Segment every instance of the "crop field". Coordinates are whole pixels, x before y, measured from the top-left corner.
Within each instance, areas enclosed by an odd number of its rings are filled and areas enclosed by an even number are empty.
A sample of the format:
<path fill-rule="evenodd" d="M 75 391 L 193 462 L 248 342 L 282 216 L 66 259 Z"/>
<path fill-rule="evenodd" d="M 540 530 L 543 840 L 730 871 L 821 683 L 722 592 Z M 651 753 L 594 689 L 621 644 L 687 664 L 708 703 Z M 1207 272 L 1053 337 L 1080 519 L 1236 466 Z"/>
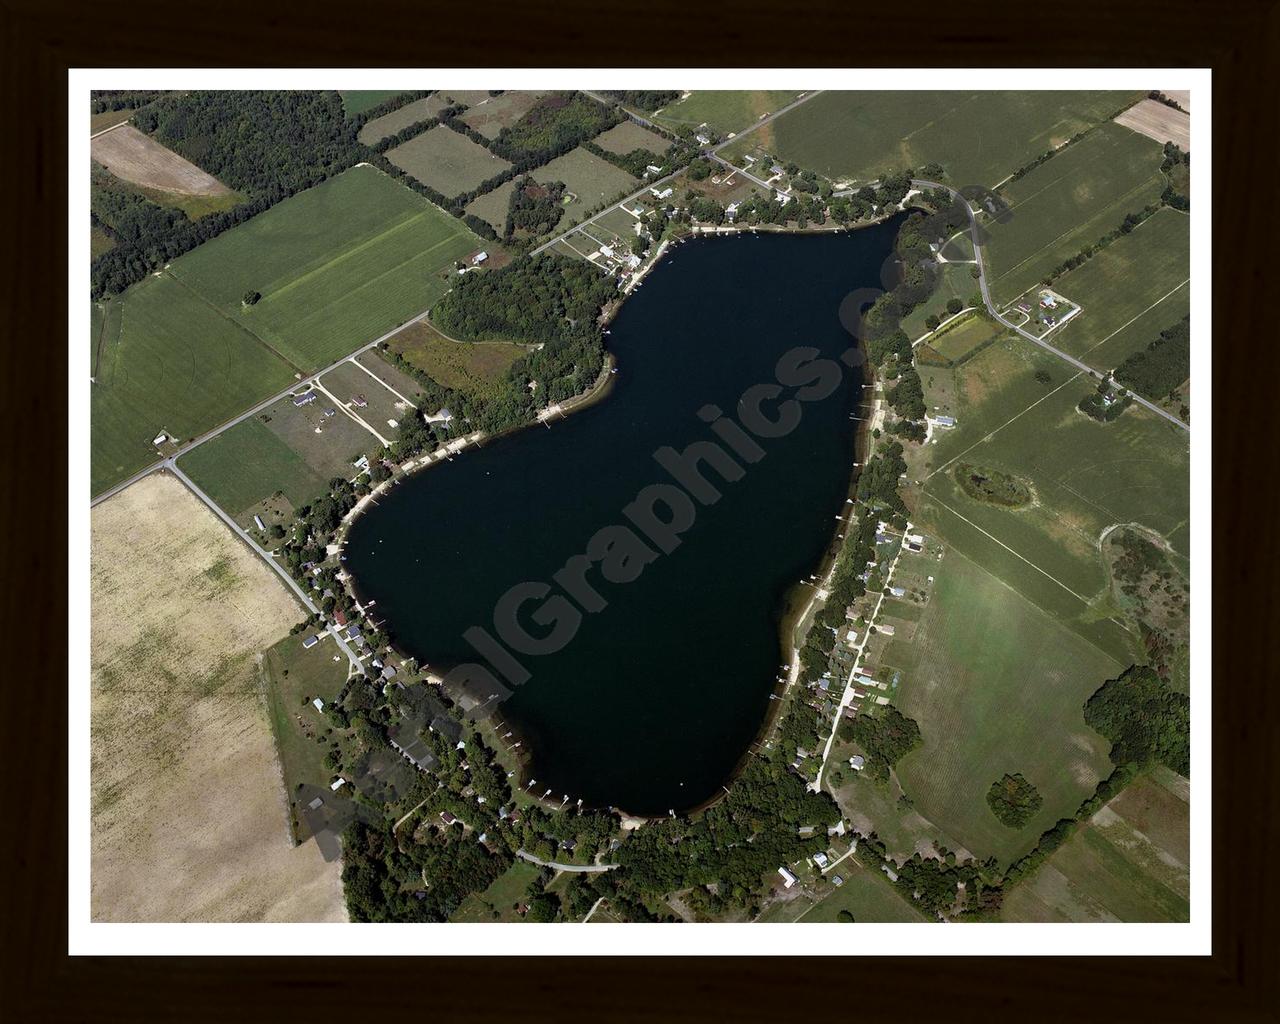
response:
<path fill-rule="evenodd" d="M 882 661 L 903 672 L 895 703 L 919 724 L 924 744 L 899 762 L 896 773 L 914 808 L 980 859 L 993 855 L 1006 862 L 1028 851 L 1042 831 L 1072 812 L 1110 770 L 1107 741 L 1084 724 L 1081 708 L 1088 696 L 1123 667 L 954 549 L 934 568 L 935 590 L 912 640 L 893 638 Z M 989 786 L 1007 772 L 1019 772 L 1040 789 L 1044 806 L 1020 829 L 1010 829 L 997 820 L 984 799 Z"/>
<path fill-rule="evenodd" d="M 470 107 L 460 119 L 487 139 L 494 139 L 502 129 L 513 125 L 532 109 L 543 96 L 548 94 L 544 91 L 507 91 L 497 97 L 487 98 Z"/>
<path fill-rule="evenodd" d="M 1077 268 L 1057 279 L 1053 287 L 1083 307 L 1083 311 L 1054 335 L 1053 345 L 1101 370 L 1109 370 L 1156 338 L 1160 331 L 1177 322 L 1188 311 L 1190 268 L 1190 219 L 1185 214 L 1164 208 Z"/>
<path fill-rule="evenodd" d="M 387 440 L 394 440 L 400 422 L 413 412 L 413 406 L 395 396 L 383 383 L 349 359 L 322 376 L 320 383 L 352 412 Z M 360 401 L 366 404 L 362 407 L 356 405 Z"/>
<path fill-rule="evenodd" d="M 1161 766 L 1130 784 L 1087 822 L 1031 876 L 1008 892 L 999 915 L 1001 920 L 1035 922 L 1137 922 L 1188 921 L 1190 914 L 1189 782 Z"/>
<path fill-rule="evenodd" d="M 345 921 L 338 864 L 326 864 L 316 846 L 293 848 L 283 812 L 279 768 L 258 684 L 256 660 L 304 614 L 279 580 L 171 475 L 150 476 L 93 509 L 91 516 L 91 820 L 92 918 L 98 921 Z"/>
<path fill-rule="evenodd" d="M 608 152 L 625 155 L 637 149 L 644 149 L 660 156 L 672 145 L 666 138 L 628 119 L 596 137 L 594 143 Z"/>
<path fill-rule="evenodd" d="M 957 362 L 964 360 L 977 350 L 1005 333 L 1005 329 L 986 317 L 972 314 L 965 319 L 958 321 L 930 339 L 927 344 L 945 358 Z"/>
<path fill-rule="evenodd" d="M 651 119 L 659 123 L 673 127 L 684 126 L 697 127 L 705 123 L 722 135 L 741 132 L 765 115 L 775 112 L 796 98 L 798 91 L 757 91 L 733 90 L 729 91 L 694 91 L 655 113 Z"/>
<path fill-rule="evenodd" d="M 525 354 L 525 349 L 518 345 L 506 342 L 457 342 L 442 335 L 429 324 L 419 320 L 388 339 L 389 348 L 444 386 L 472 394 L 484 394 L 497 382 L 503 379 L 512 365 Z"/>
<path fill-rule="evenodd" d="M 415 178 L 446 197 L 452 197 L 471 190 L 485 181 L 507 170 L 510 164 L 465 136 L 443 125 L 439 125 L 386 152 L 387 159 Z"/>
<path fill-rule="evenodd" d="M 510 204 L 510 198 L 516 186 L 516 178 L 504 183 L 497 188 L 478 197 L 465 207 L 466 212 L 479 217 L 489 223 L 500 236 L 505 229 L 506 219 Z"/>
<path fill-rule="evenodd" d="M 994 186 L 1026 163 L 1090 126 L 1108 120 L 1141 94 L 1099 91 L 1043 92 L 898 91 L 894 92 L 823 92 L 769 124 L 765 136 L 727 148 L 729 154 L 760 144 L 783 161 L 792 161 L 837 181 L 869 181 L 886 172 L 936 162 L 942 164 L 953 184 Z"/>
<path fill-rule="evenodd" d="M 1115 123 L 1131 129 L 1160 143 L 1172 142 L 1185 152 L 1191 152 L 1190 116 L 1149 97 L 1127 110 L 1115 119 Z"/>
<path fill-rule="evenodd" d="M 1160 169 L 1162 150 L 1156 142 L 1114 124 L 1104 124 L 1002 190 L 1010 212 L 987 226 L 989 239 L 983 247 L 988 266 L 988 283 L 997 301 L 1009 301 L 1034 285 L 1066 259 L 1119 226 L 1127 214 L 1137 212 L 1158 201 L 1167 181 Z"/>
<path fill-rule="evenodd" d="M 295 196 L 173 262 L 170 272 L 267 344 L 300 371 L 310 373 L 415 316 L 449 289 L 453 261 L 479 247 L 479 240 L 452 217 L 372 167 L 357 167 Z M 261 293 L 260 301 L 246 308 L 241 301 L 247 290 Z"/>
<path fill-rule="evenodd" d="M 566 208 L 564 216 L 556 227 L 563 230 L 589 217 L 607 202 L 619 199 L 638 186 L 638 180 L 612 164 L 579 147 L 560 157 L 533 172 L 532 177 L 541 184 L 562 181 L 577 198 Z"/>
<path fill-rule="evenodd" d="M 338 648 L 328 634 L 309 631 L 287 636 L 265 652 L 261 666 L 270 719 L 280 760 L 284 791 L 290 803 L 291 823 L 296 840 L 304 841 L 310 837 L 302 807 L 298 806 L 298 786 L 327 787 L 334 772 L 324 764 L 324 758 L 336 736 L 327 734 L 333 723 L 310 703 L 317 696 L 327 704 L 333 700 L 345 683 L 348 673 L 348 662 L 345 656 L 332 660 Z M 310 635 L 321 635 L 321 643 L 307 650 L 302 642 Z"/>
<path fill-rule="evenodd" d="M 365 111 L 408 90 L 339 90 L 344 112 L 348 118 Z"/>
<path fill-rule="evenodd" d="M 368 122 L 363 126 L 358 134 L 358 140 L 366 145 L 373 145 L 391 136 L 416 123 L 433 118 L 448 105 L 447 101 L 437 93 L 415 100 Z"/>
<path fill-rule="evenodd" d="M 292 368 L 254 337 L 169 276 L 149 277 L 107 305 L 120 307 L 111 313 L 91 397 L 91 490 L 95 495 L 158 458 L 151 441 L 161 430 L 187 441 L 285 386 L 292 380 Z"/>
<path fill-rule="evenodd" d="M 207 196 L 226 195 L 232 191 L 215 178 L 131 125 L 124 125 L 94 137 L 90 142 L 92 159 L 120 178 L 137 185 L 176 193 Z"/>

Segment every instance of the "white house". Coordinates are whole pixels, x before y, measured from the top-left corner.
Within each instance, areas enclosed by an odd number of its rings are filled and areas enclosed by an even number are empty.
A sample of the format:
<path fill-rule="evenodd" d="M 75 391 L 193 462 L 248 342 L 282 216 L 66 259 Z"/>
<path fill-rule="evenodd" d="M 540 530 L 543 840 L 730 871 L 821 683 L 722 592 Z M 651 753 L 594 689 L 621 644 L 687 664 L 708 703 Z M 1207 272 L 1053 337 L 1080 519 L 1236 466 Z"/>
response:
<path fill-rule="evenodd" d="M 793 886 L 797 880 L 796 876 L 785 867 L 781 867 L 777 870 L 782 877 L 784 882 L 784 888 L 789 888 Z"/>
<path fill-rule="evenodd" d="M 865 765 L 865 761 L 862 755 L 853 755 L 849 760 L 850 767 L 856 770 L 862 771 Z"/>
<path fill-rule="evenodd" d="M 821 868 L 825 868 L 829 862 L 829 860 L 824 852 L 819 852 L 814 854 L 813 859 L 816 864 Z"/>
<path fill-rule="evenodd" d="M 481 251 L 471 258 L 472 265 L 478 266 L 488 259 L 488 253 L 485 251 Z"/>
<path fill-rule="evenodd" d="M 324 707 L 324 701 L 318 697 L 313 699 L 312 703 L 317 711 L 323 711 Z"/>
<path fill-rule="evenodd" d="M 332 783 L 330 787 L 332 791 L 336 791 L 346 784 L 346 780 L 340 777 L 336 781 Z"/>

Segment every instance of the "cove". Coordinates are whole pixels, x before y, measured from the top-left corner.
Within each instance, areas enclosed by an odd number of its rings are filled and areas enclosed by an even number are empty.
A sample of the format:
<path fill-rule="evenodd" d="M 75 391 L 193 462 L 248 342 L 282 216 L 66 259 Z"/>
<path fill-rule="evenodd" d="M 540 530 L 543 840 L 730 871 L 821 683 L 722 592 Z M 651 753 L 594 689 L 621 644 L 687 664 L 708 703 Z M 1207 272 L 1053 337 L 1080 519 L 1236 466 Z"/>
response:
<path fill-rule="evenodd" d="M 404 480 L 353 522 L 344 552 L 360 600 L 372 600 L 399 648 L 439 672 L 481 658 L 462 635 L 473 625 L 493 631 L 494 605 L 509 588 L 524 581 L 550 582 L 603 526 L 628 523 L 622 511 L 648 484 L 673 482 L 654 451 L 716 438 L 697 411 L 712 403 L 736 420 L 739 398 L 753 385 L 774 381 L 778 358 L 800 345 L 835 360 L 854 343 L 838 317 L 841 303 L 855 289 L 879 288 L 902 216 L 857 231 L 815 235 L 747 234 L 690 240 L 661 262 L 622 306 L 606 340 L 618 367 L 609 396 L 549 427 L 534 425 Z M 697 508 L 696 520 L 671 554 L 661 554 L 630 584 L 593 583 L 608 607 L 584 616 L 574 638 L 557 654 L 518 657 L 532 675 L 494 712 L 530 757 L 521 780 L 589 805 L 652 817 L 691 809 L 719 796 L 767 720 L 784 654 L 778 633 L 790 592 L 823 562 L 848 494 L 863 393 L 861 371 L 842 366 L 841 385 L 826 399 L 805 403 L 800 424 L 783 438 L 758 440 L 766 454 L 733 483 L 706 469 L 722 498 Z M 547 628 L 525 622 L 530 633 L 543 636 Z"/>

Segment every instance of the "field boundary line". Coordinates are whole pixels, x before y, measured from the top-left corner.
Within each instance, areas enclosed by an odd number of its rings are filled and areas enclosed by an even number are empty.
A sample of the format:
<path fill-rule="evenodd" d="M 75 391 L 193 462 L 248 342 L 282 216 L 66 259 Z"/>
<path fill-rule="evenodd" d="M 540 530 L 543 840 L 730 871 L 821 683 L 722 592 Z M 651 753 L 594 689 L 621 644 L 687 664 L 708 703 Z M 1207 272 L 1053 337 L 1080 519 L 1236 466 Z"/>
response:
<path fill-rule="evenodd" d="M 1082 359 L 1139 319 L 1190 282 L 1190 276 L 1170 291 L 1141 311 L 1110 334 L 1085 351 L 1080 358 Z"/>
<path fill-rule="evenodd" d="M 351 410 L 326 388 L 319 376 L 314 381 L 315 387 L 332 400 L 335 404 L 339 408 L 358 424 L 370 433 L 385 447 L 390 447 L 391 443 L 384 438 L 369 424 L 362 418 Z"/>
<path fill-rule="evenodd" d="M 1082 371 L 1077 371 L 1072 377 L 1013 416 L 993 429 L 979 440 L 936 469 L 925 477 L 926 481 L 946 469 L 969 452 L 990 440 L 994 435 L 1014 421 L 1073 382 L 1081 376 Z"/>
<path fill-rule="evenodd" d="M 189 284 L 169 271 L 165 271 L 166 276 L 177 283 L 194 297 L 236 328 L 266 348 L 296 374 L 305 375 L 305 370 L 289 359 L 269 342 L 237 320 L 199 292 Z"/>

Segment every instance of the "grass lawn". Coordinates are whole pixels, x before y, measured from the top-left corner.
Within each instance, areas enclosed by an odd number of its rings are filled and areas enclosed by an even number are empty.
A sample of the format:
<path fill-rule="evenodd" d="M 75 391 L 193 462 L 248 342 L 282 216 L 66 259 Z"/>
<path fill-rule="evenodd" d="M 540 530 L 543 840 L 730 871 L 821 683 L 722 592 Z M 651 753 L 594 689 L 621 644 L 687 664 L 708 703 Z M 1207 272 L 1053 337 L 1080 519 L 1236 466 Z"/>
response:
<path fill-rule="evenodd" d="M 479 240 L 457 221 L 404 186 L 371 167 L 356 167 L 276 206 L 239 227 L 208 242 L 171 264 L 171 273 L 259 338 L 304 373 L 333 361 L 422 311 L 449 289 L 452 261 L 479 247 Z M 241 298 L 251 289 L 263 296 L 254 306 L 244 307 Z"/>
<path fill-rule="evenodd" d="M 998 302 L 1011 301 L 1071 256 L 1119 226 L 1129 212 L 1137 212 L 1158 201 L 1167 181 L 1160 169 L 1163 148 L 1154 141 L 1111 122 L 1100 126 L 1015 182 L 1001 189 L 1010 209 L 1000 219 L 987 225 L 989 238 L 984 247 L 990 289 Z"/>
<path fill-rule="evenodd" d="M 1083 311 L 1053 336 L 1053 345 L 1099 369 L 1108 371 L 1155 339 L 1160 331 L 1176 323 L 1189 310 L 1190 247 L 1189 216 L 1166 207 L 1076 269 L 1055 280 L 1054 289 L 1081 306 Z"/>
<path fill-rule="evenodd" d="M 1124 668 L 979 566 L 952 549 L 936 569 L 935 591 L 911 643 L 892 642 L 885 659 L 904 671 L 895 703 L 919 724 L 924 744 L 898 762 L 897 775 L 919 813 L 953 836 L 979 859 L 994 855 L 1006 863 L 1029 850 L 1044 829 L 1071 813 L 1110 770 L 1106 740 L 1085 725 L 1080 708 L 1089 695 Z M 984 799 L 989 786 L 1007 772 L 1022 774 L 1037 787 L 1045 800 L 1042 807 L 1023 828 L 1009 829 L 997 820 Z"/>
<path fill-rule="evenodd" d="M 845 879 L 841 887 L 832 886 L 829 893 L 796 920 L 805 923 L 829 923 L 837 921 L 840 911 L 847 910 L 853 915 L 854 923 L 922 922 L 928 920 L 918 909 L 899 895 L 883 872 L 874 871 L 858 863 L 854 857 L 848 857 L 825 876 L 829 880 L 834 873 Z"/>
<path fill-rule="evenodd" d="M 1009 891 L 999 914 L 999 920 L 1039 922 L 1090 921 L 1160 922 L 1189 920 L 1189 806 L 1187 781 L 1161 767 L 1133 782 L 1083 826 L 1032 875 Z"/>
<path fill-rule="evenodd" d="M 466 137 L 442 124 L 386 152 L 386 156 L 393 164 L 446 197 L 452 197 L 471 190 L 485 181 L 507 170 L 511 164 Z"/>
<path fill-rule="evenodd" d="M 107 305 L 120 307 L 108 313 L 108 330 L 102 344 L 100 362 L 91 394 L 91 490 L 95 495 L 159 458 L 151 441 L 161 430 L 185 441 L 232 417 L 248 405 L 286 387 L 293 378 L 290 367 L 248 332 L 166 274 L 147 278 Z"/>
<path fill-rule="evenodd" d="M 373 145 L 390 136 L 394 135 L 413 124 L 431 119 L 449 104 L 437 93 L 430 96 L 415 100 L 368 122 L 362 127 L 358 135 L 358 140 L 366 145 Z"/>
<path fill-rule="evenodd" d="M 408 90 L 339 90 L 345 115 L 349 118 L 396 96 Z"/>
<path fill-rule="evenodd" d="M 576 198 L 567 208 L 556 229 L 563 230 L 587 218 L 600 209 L 606 202 L 619 200 L 638 186 L 638 180 L 612 164 L 579 147 L 541 167 L 532 173 L 533 178 L 540 183 L 563 182 Z"/>
<path fill-rule="evenodd" d="M 309 502 L 325 491 L 328 479 L 320 476 L 287 444 L 255 416 L 242 422 L 180 457 L 179 465 L 208 495 L 243 526 L 251 523 L 250 510 L 265 498 L 280 490 L 295 507 Z"/>
<path fill-rule="evenodd" d="M 758 145 L 784 161 L 792 161 L 835 180 L 869 181 L 886 172 L 938 161 L 956 187 L 973 184 L 993 186 L 1023 165 L 1091 125 L 1104 122 L 1142 94 L 1098 91 L 1026 91 L 994 92 L 948 91 L 831 92 L 812 98 L 770 124 L 741 145 L 742 150 Z M 729 146 L 727 155 L 738 155 L 740 146 Z"/>
<path fill-rule="evenodd" d="M 391 351 L 400 353 L 406 360 L 444 386 L 474 394 L 484 394 L 504 378 L 511 366 L 526 353 L 524 347 L 506 342 L 457 342 L 442 335 L 426 322 L 420 321 L 408 326 L 387 341 Z"/>
<path fill-rule="evenodd" d="M 655 113 L 650 119 L 673 128 L 680 126 L 698 127 L 704 123 L 723 135 L 740 132 L 759 120 L 761 116 L 774 112 L 793 100 L 799 93 L 794 91 L 761 91 L 733 90 L 729 91 L 695 91 Z"/>
<path fill-rule="evenodd" d="M 973 297 L 979 290 L 978 282 L 973 276 L 973 265 L 965 263 L 949 263 L 942 266 L 940 279 L 932 295 L 903 318 L 901 325 L 903 330 L 913 341 L 928 331 L 925 321 L 929 315 L 937 315 L 941 321 L 951 314 L 946 313 L 946 303 L 953 298 L 959 299 L 963 306 L 969 306 Z"/>
<path fill-rule="evenodd" d="M 516 903 L 525 901 L 528 886 L 537 877 L 539 869 L 535 864 L 518 859 L 482 893 L 469 895 L 449 918 L 453 922 L 521 922 L 525 920 L 512 909 Z"/>
<path fill-rule="evenodd" d="M 333 773 L 322 761 L 338 733 L 327 734 L 332 727 L 328 719 L 310 703 L 317 696 L 327 703 L 333 699 L 345 684 L 348 668 L 345 656 L 337 663 L 331 659 L 337 648 L 332 638 L 327 636 L 309 650 L 303 648 L 302 642 L 316 631 L 310 630 L 283 639 L 267 650 L 262 658 L 262 672 L 265 680 L 269 715 L 279 756 L 284 785 L 290 804 L 292 824 L 296 838 L 301 842 L 308 838 L 301 808 L 294 803 L 298 784 L 327 788 Z"/>

